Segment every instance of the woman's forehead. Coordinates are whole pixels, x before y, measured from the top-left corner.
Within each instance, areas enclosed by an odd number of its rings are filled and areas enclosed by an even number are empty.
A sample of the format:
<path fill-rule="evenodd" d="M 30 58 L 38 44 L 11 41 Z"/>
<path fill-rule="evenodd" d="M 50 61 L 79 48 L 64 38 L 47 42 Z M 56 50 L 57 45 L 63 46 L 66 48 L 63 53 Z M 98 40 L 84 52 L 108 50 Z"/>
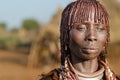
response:
<path fill-rule="evenodd" d="M 97 22 L 93 21 L 95 22 L 89 21 L 84 21 L 80 22 L 75 22 L 71 25 L 74 26 L 72 27 L 84 24 L 85 25 L 92 25 L 90 24 L 95 25 L 101 25 L 105 27 L 106 25 L 100 22 Z"/>

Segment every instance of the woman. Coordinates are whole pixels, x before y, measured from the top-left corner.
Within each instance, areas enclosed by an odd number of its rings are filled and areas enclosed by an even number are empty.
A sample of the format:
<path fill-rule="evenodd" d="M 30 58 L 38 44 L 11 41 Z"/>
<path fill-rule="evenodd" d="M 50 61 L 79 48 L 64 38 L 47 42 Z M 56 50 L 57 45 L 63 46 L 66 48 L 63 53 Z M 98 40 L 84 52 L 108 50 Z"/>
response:
<path fill-rule="evenodd" d="M 108 14 L 104 7 L 97 1 L 95 0 L 78 0 L 74 2 L 73 2 L 67 6 L 64 10 L 62 14 L 62 17 L 60 29 L 60 33 L 61 51 L 61 68 L 53 70 L 48 74 L 43 76 L 40 80 L 119 80 L 115 73 L 110 69 L 105 56 L 107 54 L 106 49 L 107 45 L 109 41 L 109 25 Z"/>

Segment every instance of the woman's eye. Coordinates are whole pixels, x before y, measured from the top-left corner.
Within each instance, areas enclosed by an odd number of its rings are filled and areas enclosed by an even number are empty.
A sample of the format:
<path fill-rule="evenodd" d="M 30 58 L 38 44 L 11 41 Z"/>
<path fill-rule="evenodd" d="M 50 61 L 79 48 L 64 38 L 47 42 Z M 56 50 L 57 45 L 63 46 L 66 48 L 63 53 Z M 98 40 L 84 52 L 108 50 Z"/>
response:
<path fill-rule="evenodd" d="M 86 29 L 86 26 L 84 25 L 80 25 L 76 27 L 77 30 L 82 31 Z"/>
<path fill-rule="evenodd" d="M 104 31 L 106 29 L 102 26 L 97 26 L 97 30 L 100 31 Z"/>

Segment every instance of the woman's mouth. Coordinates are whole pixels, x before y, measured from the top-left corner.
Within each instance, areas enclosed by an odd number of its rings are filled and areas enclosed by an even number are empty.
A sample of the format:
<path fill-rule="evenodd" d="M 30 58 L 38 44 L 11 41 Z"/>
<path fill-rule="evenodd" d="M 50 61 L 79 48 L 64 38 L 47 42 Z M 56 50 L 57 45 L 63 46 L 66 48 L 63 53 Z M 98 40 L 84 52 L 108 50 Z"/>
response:
<path fill-rule="evenodd" d="M 83 48 L 83 51 L 89 53 L 96 53 L 98 49 L 96 48 Z"/>

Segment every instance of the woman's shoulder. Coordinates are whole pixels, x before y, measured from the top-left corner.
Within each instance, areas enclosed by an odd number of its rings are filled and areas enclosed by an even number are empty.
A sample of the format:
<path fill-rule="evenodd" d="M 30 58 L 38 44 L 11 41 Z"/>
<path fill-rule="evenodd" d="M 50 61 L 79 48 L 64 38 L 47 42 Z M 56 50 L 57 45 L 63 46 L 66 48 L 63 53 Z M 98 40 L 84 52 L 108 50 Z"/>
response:
<path fill-rule="evenodd" d="M 61 69 L 59 68 L 55 69 L 54 69 L 49 72 L 50 73 L 44 74 L 41 75 L 39 80 L 62 80 L 60 77 L 60 73 Z M 120 80 L 120 76 L 116 75 L 113 71 L 114 77 L 115 78 L 117 78 L 114 80 Z"/>
<path fill-rule="evenodd" d="M 59 70 L 58 72 L 59 69 L 60 68 L 52 70 L 48 73 L 47 74 L 43 74 L 41 75 L 39 80 L 59 80 Z"/>

